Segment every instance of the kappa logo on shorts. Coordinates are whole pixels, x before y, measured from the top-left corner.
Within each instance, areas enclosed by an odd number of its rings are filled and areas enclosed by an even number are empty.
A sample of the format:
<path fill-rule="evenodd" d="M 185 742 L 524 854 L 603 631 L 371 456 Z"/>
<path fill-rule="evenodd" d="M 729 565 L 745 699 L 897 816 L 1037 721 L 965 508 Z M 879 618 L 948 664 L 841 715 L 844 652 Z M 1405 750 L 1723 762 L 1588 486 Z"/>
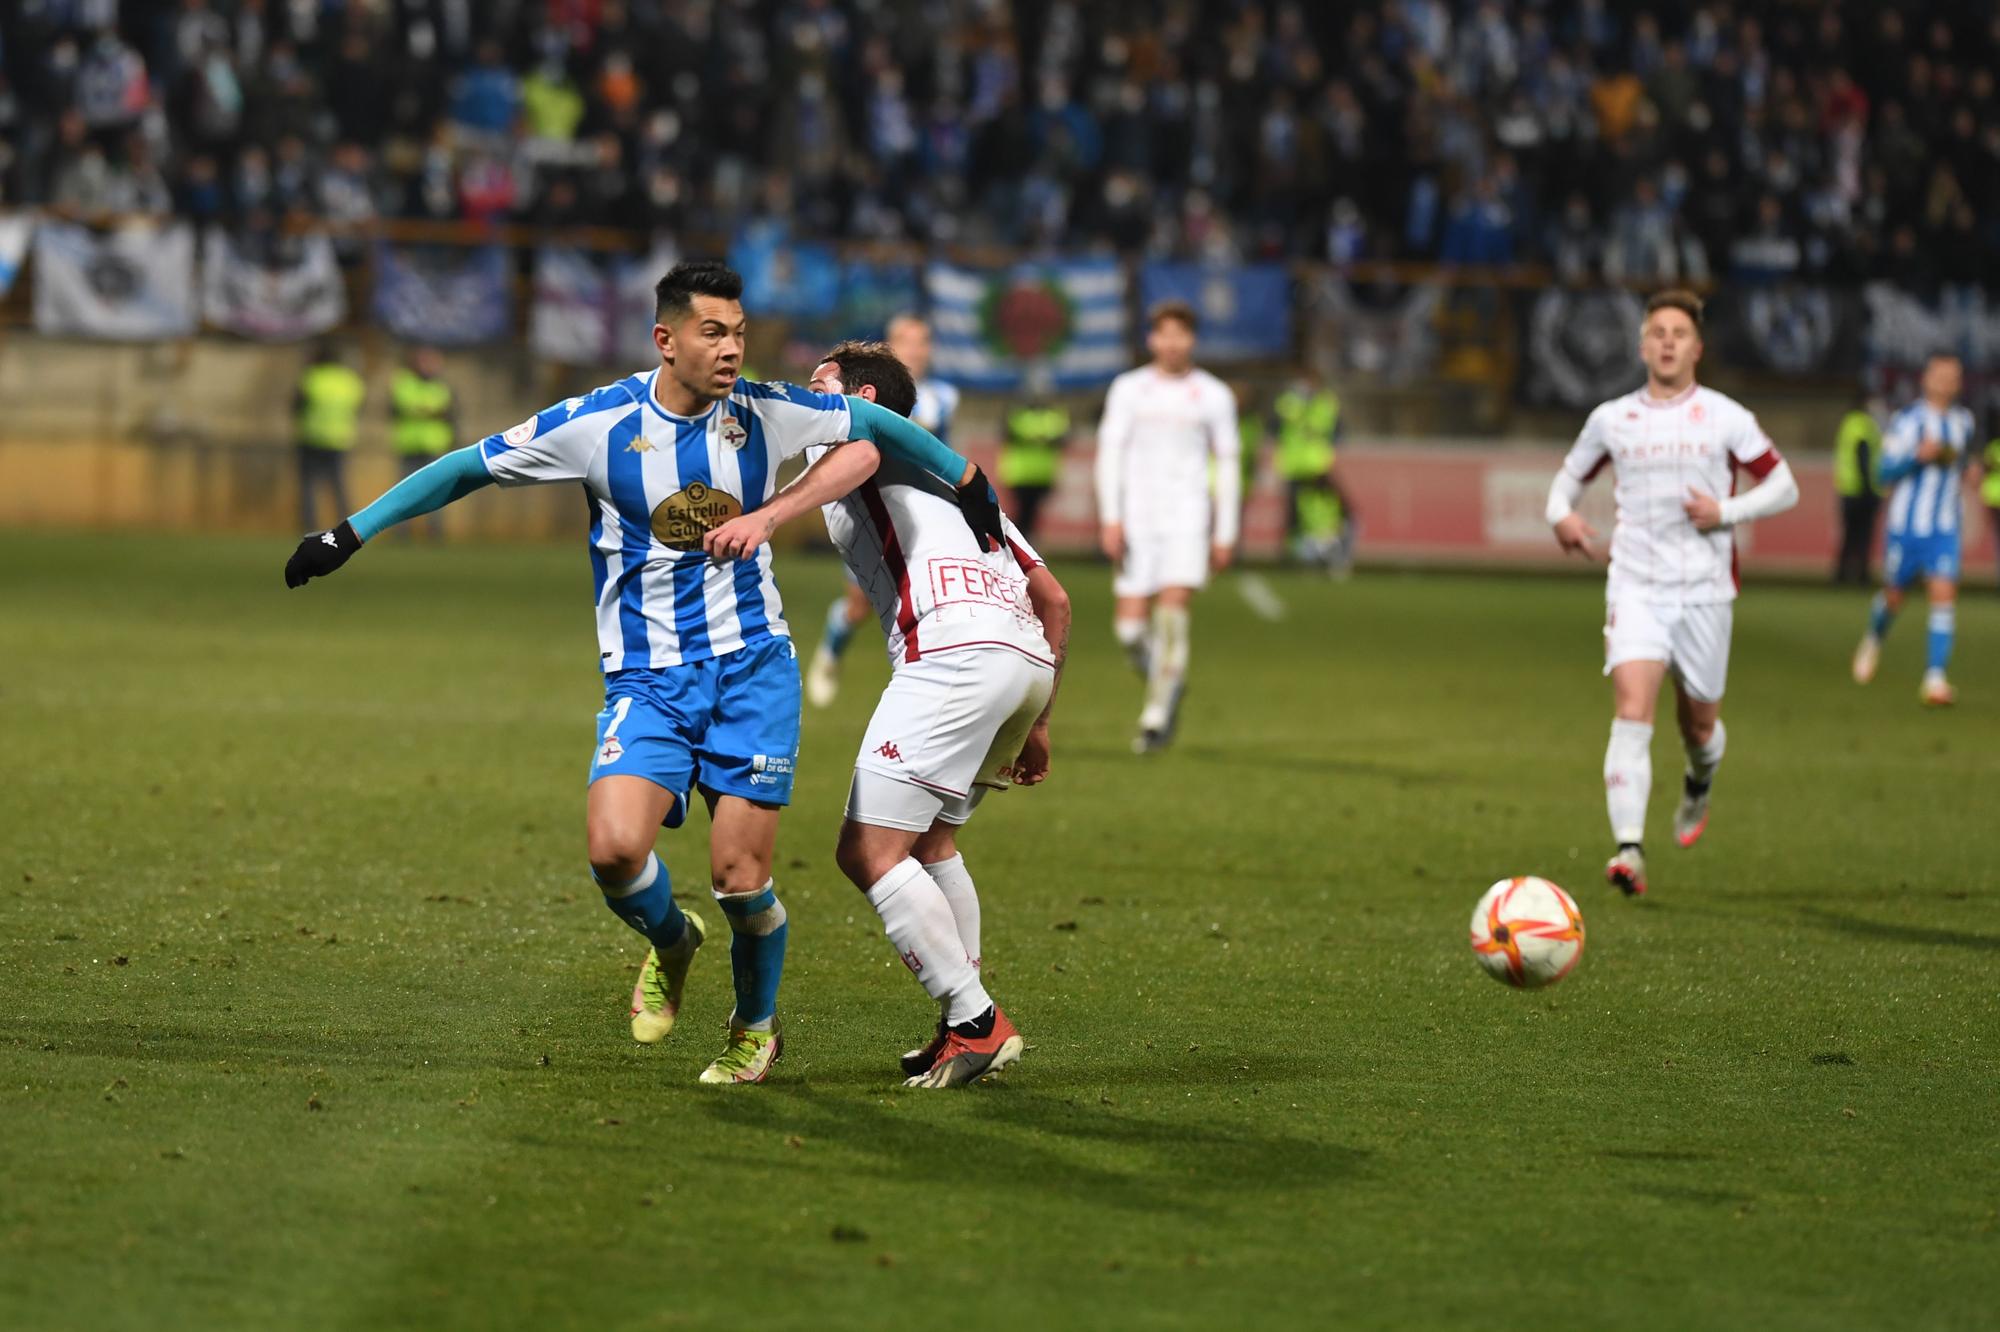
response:
<path fill-rule="evenodd" d="M 903 760 L 896 742 L 889 741 L 884 743 L 873 752 L 891 761 L 898 762 Z"/>
<path fill-rule="evenodd" d="M 621 742 L 614 735 L 605 739 L 598 753 L 596 762 L 598 766 L 608 765 L 616 762 L 622 757 L 624 750 Z"/>

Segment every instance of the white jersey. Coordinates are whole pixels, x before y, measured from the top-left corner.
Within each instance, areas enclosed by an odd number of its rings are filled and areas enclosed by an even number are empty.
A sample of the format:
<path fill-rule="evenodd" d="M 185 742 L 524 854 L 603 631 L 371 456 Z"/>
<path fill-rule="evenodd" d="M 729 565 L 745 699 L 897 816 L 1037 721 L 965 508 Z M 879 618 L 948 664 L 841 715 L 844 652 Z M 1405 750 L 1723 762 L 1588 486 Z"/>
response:
<path fill-rule="evenodd" d="M 847 439 L 852 427 L 846 399 L 784 384 L 739 381 L 728 396 L 693 418 L 669 415 L 652 394 L 656 371 L 637 374 L 556 405 L 478 445 L 490 474 L 503 485 L 580 480 L 589 498 L 589 541 L 602 669 L 660 668 L 707 660 L 766 638 L 788 636 L 767 544 L 744 560 L 715 565 L 702 550 L 706 531 L 767 501 L 774 492 L 776 465 L 813 445 Z"/>
<path fill-rule="evenodd" d="M 1644 388 L 1602 404 L 1591 413 L 1562 467 L 1577 482 L 1586 482 L 1608 465 L 1614 469 L 1616 514 L 1606 595 L 1613 601 L 1628 597 L 1663 606 L 1727 602 L 1737 596 L 1736 553 L 1731 529 L 1725 526 L 1706 533 L 1697 530 L 1682 508 L 1693 489 L 1721 499 L 1731 495 L 1738 467 L 1761 480 L 1782 460 L 1750 411 L 1724 394 L 1693 384 L 1673 399 L 1653 399 Z"/>
<path fill-rule="evenodd" d="M 1166 535 L 1197 538 L 1214 544 L 1233 546 L 1238 537 L 1241 482 L 1238 458 L 1241 447 L 1234 395 L 1218 378 L 1199 368 L 1181 376 L 1168 376 L 1148 365 L 1119 375 L 1111 384 L 1097 435 L 1096 484 L 1100 523 L 1122 523 L 1128 536 Z"/>
<path fill-rule="evenodd" d="M 951 488 L 922 470 L 885 454 L 873 479 L 822 509 L 829 535 L 882 622 L 892 667 L 956 648 L 989 645 L 1011 649 L 1044 664 L 1052 664 L 1052 654 L 1027 592 L 1027 573 L 1043 562 L 1009 520 L 1002 519 L 1010 549 L 989 553 L 968 527 Z M 815 462 L 826 450 L 814 449 L 808 455 Z"/>

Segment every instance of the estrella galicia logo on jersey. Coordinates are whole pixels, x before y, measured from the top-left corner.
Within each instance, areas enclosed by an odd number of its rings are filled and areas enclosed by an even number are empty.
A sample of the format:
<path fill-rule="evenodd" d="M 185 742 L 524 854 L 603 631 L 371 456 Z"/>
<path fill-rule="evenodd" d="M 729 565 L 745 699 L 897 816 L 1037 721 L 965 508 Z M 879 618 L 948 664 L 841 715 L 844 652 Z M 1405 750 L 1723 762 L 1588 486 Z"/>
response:
<path fill-rule="evenodd" d="M 739 450 L 748 442 L 748 431 L 732 415 L 724 415 L 719 423 L 718 434 L 725 445 L 733 450 Z"/>
<path fill-rule="evenodd" d="M 696 480 L 660 503 L 651 514 L 651 526 L 655 538 L 670 549 L 683 552 L 700 550 L 705 533 L 740 515 L 743 509 L 737 497 Z"/>

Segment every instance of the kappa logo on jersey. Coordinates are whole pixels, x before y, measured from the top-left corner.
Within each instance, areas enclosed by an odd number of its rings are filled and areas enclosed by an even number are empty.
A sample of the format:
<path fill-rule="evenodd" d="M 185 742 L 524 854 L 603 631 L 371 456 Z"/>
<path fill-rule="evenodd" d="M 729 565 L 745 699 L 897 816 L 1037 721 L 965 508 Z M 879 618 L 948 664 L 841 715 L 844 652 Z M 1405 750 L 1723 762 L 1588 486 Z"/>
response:
<path fill-rule="evenodd" d="M 740 450 L 748 441 L 748 432 L 733 416 L 724 415 L 719 423 L 718 433 L 725 445 L 734 450 Z"/>
<path fill-rule="evenodd" d="M 538 417 L 531 417 L 507 430 L 502 437 L 508 445 L 516 447 L 524 444 L 535 436 L 538 425 Z"/>
<path fill-rule="evenodd" d="M 613 735 L 604 740 L 597 757 L 598 766 L 608 765 L 616 762 L 622 757 L 624 750 L 621 742 Z"/>
<path fill-rule="evenodd" d="M 656 451 L 656 446 L 642 434 L 634 437 L 627 445 L 627 451 L 643 454 Z"/>
<path fill-rule="evenodd" d="M 322 543 L 337 548 L 338 542 L 335 532 L 330 529 L 322 534 L 321 539 Z"/>
<path fill-rule="evenodd" d="M 662 501 L 651 514 L 651 527 L 655 538 L 670 549 L 683 552 L 701 550 L 705 533 L 742 514 L 742 506 L 737 497 L 696 480 Z"/>
<path fill-rule="evenodd" d="M 895 741 L 885 742 L 874 752 L 891 761 L 898 762 L 902 761 L 899 749 Z"/>

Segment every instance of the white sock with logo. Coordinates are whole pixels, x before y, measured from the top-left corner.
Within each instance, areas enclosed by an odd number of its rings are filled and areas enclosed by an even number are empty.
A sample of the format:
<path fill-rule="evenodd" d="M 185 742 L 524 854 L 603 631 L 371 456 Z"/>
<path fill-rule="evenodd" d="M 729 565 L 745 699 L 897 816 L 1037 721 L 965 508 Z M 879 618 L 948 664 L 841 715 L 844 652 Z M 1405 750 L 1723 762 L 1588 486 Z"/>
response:
<path fill-rule="evenodd" d="M 1141 729 L 1163 729 L 1170 721 L 1175 701 L 1184 680 L 1189 657 L 1190 616 L 1187 607 L 1158 605 L 1153 612 L 1147 697 L 1140 721 Z"/>
<path fill-rule="evenodd" d="M 1621 844 L 1642 842 L 1644 834 L 1645 819 L 1651 784 L 1650 745 L 1654 728 L 1650 723 L 1616 719 L 1612 724 L 1604 765 L 1607 807 L 1614 839 Z"/>
<path fill-rule="evenodd" d="M 949 859 L 925 865 L 925 869 L 943 894 L 950 908 L 966 955 L 974 968 L 981 968 L 981 951 L 980 934 L 981 916 L 980 905 L 973 880 L 967 869 L 962 855 L 955 854 Z"/>
<path fill-rule="evenodd" d="M 932 997 L 940 1003 L 946 1023 L 958 1023 L 978 1017 L 992 1005 L 960 937 L 950 905 L 935 881 L 914 858 L 905 858 L 867 890 L 867 898 L 883 922 L 886 934 L 905 964 Z"/>

